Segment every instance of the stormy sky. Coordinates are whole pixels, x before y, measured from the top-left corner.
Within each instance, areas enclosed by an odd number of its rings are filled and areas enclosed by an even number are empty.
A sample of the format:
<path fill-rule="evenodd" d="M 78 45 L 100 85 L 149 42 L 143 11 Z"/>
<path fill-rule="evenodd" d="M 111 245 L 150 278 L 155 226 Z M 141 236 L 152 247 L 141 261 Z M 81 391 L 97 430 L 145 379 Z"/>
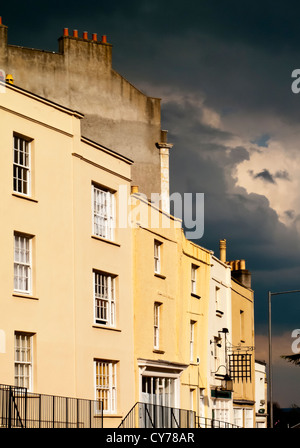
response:
<path fill-rule="evenodd" d="M 205 193 L 205 234 L 198 243 L 219 255 L 219 239 L 227 238 L 227 259 L 245 259 L 247 268 L 252 272 L 252 285 L 255 292 L 255 319 L 257 358 L 267 361 L 267 291 L 300 290 L 300 95 L 292 91 L 292 72 L 300 67 L 300 33 L 299 29 L 300 3 L 295 1 L 273 1 L 201 0 L 195 1 L 144 0 L 81 2 L 75 0 L 62 2 L 18 1 L 1 5 L 0 12 L 4 24 L 8 26 L 8 43 L 54 51 L 58 50 L 57 40 L 65 27 L 107 36 L 108 42 L 113 44 L 113 67 L 133 84 L 150 96 L 162 98 L 162 128 L 169 130 L 168 139 L 175 145 L 171 151 L 170 167 L 171 192 Z M 280 355 L 291 351 L 291 332 L 300 326 L 300 294 L 281 295 L 273 299 L 272 319 L 274 336 L 274 398 L 283 408 L 295 403 L 300 406 L 300 395 L 298 384 L 300 369 L 280 360 Z"/>

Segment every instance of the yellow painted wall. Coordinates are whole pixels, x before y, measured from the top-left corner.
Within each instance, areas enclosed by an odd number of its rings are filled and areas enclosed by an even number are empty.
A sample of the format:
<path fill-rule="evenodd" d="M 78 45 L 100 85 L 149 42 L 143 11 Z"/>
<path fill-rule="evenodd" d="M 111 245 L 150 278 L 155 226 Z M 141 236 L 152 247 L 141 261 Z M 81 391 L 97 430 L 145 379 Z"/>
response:
<path fill-rule="evenodd" d="M 245 347 L 252 347 L 254 350 L 254 295 L 252 290 L 245 287 L 238 282 L 232 279 L 232 288 L 231 292 L 232 296 L 232 342 L 235 347 L 239 346 L 241 350 L 245 350 Z M 255 351 L 250 349 L 251 359 L 251 381 L 234 381 L 234 389 L 233 398 L 235 402 L 238 401 L 242 402 L 245 401 L 255 402 Z M 247 405 L 246 403 L 245 407 L 249 407 L 254 410 L 254 405 Z M 241 311 L 243 311 L 244 317 L 241 323 Z M 255 424 L 255 412 L 253 412 L 254 418 L 254 426 Z M 234 402 L 234 406 L 238 407 L 240 406 Z"/>
<path fill-rule="evenodd" d="M 95 358 L 117 362 L 117 410 L 113 416 L 105 417 L 105 426 L 116 427 L 134 400 L 133 323 L 131 245 L 131 230 L 127 228 L 117 230 L 114 244 L 92 236 L 92 181 L 114 191 L 118 208 L 120 185 L 127 186 L 129 195 L 131 161 L 80 137 L 80 115 L 21 91 L 13 86 L 6 86 L 6 93 L 0 95 L 0 124 L 1 142 L 0 159 L 1 181 L 1 214 L 2 218 L 0 239 L 2 250 L 0 262 L 1 282 L 0 307 L 0 328 L 5 336 L 4 350 L 0 353 L 0 384 L 14 384 L 14 331 L 33 332 L 33 390 L 41 393 L 91 399 L 95 399 Z M 117 310 L 116 329 L 94 325 L 93 268 L 117 275 L 117 291 L 116 304 Z M 32 193 L 28 199 L 13 193 L 13 132 L 32 138 Z M 33 287 L 32 294 L 14 294 L 14 231 L 33 235 L 32 244 Z"/>
<path fill-rule="evenodd" d="M 178 405 L 183 409 L 190 409 L 190 390 L 194 388 L 194 410 L 198 411 L 199 388 L 206 388 L 207 351 L 206 342 L 209 293 L 210 265 L 210 252 L 185 239 L 182 229 L 173 227 L 179 224 L 171 219 L 168 223 L 164 214 L 157 210 L 156 222 L 160 225 L 154 228 L 144 225 L 146 220 L 148 225 L 151 206 L 145 202 L 139 200 L 138 204 L 144 209 L 133 232 L 134 278 L 135 347 L 136 371 L 136 401 L 140 401 L 140 374 L 138 363 L 140 359 L 151 361 L 174 364 L 179 363 L 182 367 Z M 154 333 L 154 302 L 161 302 L 160 341 L 159 350 L 155 350 L 153 345 Z M 161 241 L 161 275 L 155 275 L 154 268 L 154 240 Z M 197 297 L 191 295 L 191 264 L 199 266 L 197 273 Z M 194 349 L 194 361 L 190 361 L 190 320 L 196 321 Z M 196 361 L 200 357 L 200 364 Z M 152 207 L 152 213 L 156 212 Z"/>

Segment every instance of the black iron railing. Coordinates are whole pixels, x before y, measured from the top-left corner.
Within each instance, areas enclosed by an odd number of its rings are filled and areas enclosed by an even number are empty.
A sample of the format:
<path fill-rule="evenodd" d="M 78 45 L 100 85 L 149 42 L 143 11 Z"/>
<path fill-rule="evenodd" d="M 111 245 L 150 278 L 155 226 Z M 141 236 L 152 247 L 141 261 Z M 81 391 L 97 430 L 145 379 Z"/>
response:
<path fill-rule="evenodd" d="M 0 427 L 11 428 L 103 428 L 103 411 L 102 402 L 91 400 L 40 394 L 29 392 L 26 388 L 22 388 L 6 385 L 0 385 Z"/>
<path fill-rule="evenodd" d="M 145 403 L 137 402 L 120 423 L 119 428 L 195 428 L 195 412 L 193 411 Z"/>
<path fill-rule="evenodd" d="M 231 423 L 217 420 L 198 416 L 196 416 L 195 421 L 195 428 L 238 428 L 240 427 Z"/>
<path fill-rule="evenodd" d="M 238 426 L 230 423 L 198 416 L 194 411 L 145 403 L 137 402 L 123 419 L 118 428 L 196 428 L 238 428 Z"/>

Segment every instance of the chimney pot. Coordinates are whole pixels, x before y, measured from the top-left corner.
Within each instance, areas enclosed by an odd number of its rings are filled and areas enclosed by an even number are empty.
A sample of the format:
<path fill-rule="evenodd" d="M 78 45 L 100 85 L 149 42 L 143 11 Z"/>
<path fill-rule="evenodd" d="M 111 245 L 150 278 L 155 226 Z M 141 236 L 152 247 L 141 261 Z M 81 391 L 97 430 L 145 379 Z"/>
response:
<path fill-rule="evenodd" d="M 73 30 L 73 37 L 78 38 L 78 30 Z"/>
<path fill-rule="evenodd" d="M 88 39 L 88 32 L 84 31 L 83 34 L 83 39 Z"/>
<path fill-rule="evenodd" d="M 92 39 L 93 41 L 97 41 L 97 33 L 93 33 L 92 35 Z"/>
<path fill-rule="evenodd" d="M 107 43 L 107 37 L 108 36 L 104 35 L 102 37 L 102 43 Z"/>
<path fill-rule="evenodd" d="M 245 270 L 246 268 L 246 264 L 245 260 L 240 260 L 240 268 L 241 270 Z"/>
<path fill-rule="evenodd" d="M 64 28 L 63 32 L 63 36 L 65 37 L 68 36 L 69 32 L 68 34 L 68 28 Z"/>

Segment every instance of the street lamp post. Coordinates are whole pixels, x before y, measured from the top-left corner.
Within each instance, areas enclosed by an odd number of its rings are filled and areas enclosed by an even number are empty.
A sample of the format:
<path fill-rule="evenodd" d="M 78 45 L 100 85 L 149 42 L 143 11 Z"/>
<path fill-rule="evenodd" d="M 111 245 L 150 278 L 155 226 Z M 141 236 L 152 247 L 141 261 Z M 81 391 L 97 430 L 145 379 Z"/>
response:
<path fill-rule="evenodd" d="M 268 383 L 269 389 L 270 414 L 270 427 L 273 428 L 273 388 L 272 381 L 273 381 L 272 374 L 272 343 L 271 322 L 271 300 L 272 296 L 293 293 L 300 293 L 300 290 L 291 290 L 293 291 L 272 292 L 268 291 L 268 311 L 269 309 L 268 318 L 269 324 L 268 335 L 269 357 L 269 379 Z"/>

